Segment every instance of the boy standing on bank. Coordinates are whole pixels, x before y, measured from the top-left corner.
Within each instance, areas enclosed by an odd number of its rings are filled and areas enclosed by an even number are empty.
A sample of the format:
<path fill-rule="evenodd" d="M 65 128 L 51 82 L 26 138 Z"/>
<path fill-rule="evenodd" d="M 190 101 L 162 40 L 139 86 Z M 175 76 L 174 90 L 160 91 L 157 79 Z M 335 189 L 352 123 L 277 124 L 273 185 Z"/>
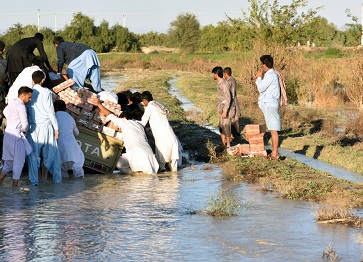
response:
<path fill-rule="evenodd" d="M 220 116 L 219 121 L 219 130 L 221 134 L 222 145 L 227 148 L 231 147 L 230 146 L 231 136 L 231 120 L 229 115 L 231 107 L 231 90 L 230 86 L 227 81 L 223 77 L 223 71 L 222 67 L 218 66 L 212 69 L 213 79 L 217 81 L 217 97 L 218 95 L 217 109 Z"/>

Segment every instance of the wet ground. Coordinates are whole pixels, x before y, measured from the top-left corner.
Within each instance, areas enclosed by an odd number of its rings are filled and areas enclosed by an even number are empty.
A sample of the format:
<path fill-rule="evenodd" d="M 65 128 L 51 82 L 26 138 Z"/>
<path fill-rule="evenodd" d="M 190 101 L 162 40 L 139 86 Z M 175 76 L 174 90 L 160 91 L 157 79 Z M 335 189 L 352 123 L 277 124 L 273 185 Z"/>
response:
<path fill-rule="evenodd" d="M 0 189 L 0 261 L 322 261 L 322 252 L 330 243 L 342 261 L 360 261 L 363 250 L 363 243 L 357 243 L 362 237 L 361 229 L 355 229 L 340 225 L 317 224 L 313 215 L 314 207 L 311 203 L 279 199 L 272 193 L 266 193 L 256 190 L 253 185 L 241 182 L 226 181 L 222 175 L 222 171 L 218 166 L 190 161 L 191 162 L 176 173 L 168 173 L 158 176 L 87 175 L 83 180 L 65 181 L 60 185 L 54 185 L 50 180 L 39 187 L 23 186 L 17 189 L 10 188 L 11 181 L 8 177 Z M 222 191 L 236 194 L 241 202 L 251 204 L 250 208 L 240 210 L 238 216 L 227 218 L 216 218 L 206 215 L 204 211 L 211 197 Z"/>

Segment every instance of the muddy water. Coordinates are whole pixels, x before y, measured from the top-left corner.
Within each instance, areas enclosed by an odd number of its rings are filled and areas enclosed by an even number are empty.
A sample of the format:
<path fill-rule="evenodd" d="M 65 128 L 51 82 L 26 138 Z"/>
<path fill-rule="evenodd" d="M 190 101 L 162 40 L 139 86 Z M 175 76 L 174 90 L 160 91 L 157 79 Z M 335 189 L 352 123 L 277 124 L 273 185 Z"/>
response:
<path fill-rule="evenodd" d="M 83 180 L 65 181 L 60 186 L 49 182 L 38 187 L 23 187 L 16 189 L 10 188 L 10 181 L 6 180 L 0 191 L 0 261 L 196 261 L 320 261 L 322 252 L 330 243 L 343 261 L 358 261 L 362 247 L 355 243 L 359 230 L 340 226 L 317 224 L 312 214 L 313 208 L 309 203 L 282 200 L 277 198 L 272 194 L 264 194 L 243 183 L 226 181 L 221 176 L 221 170 L 217 167 L 198 163 L 181 170 L 177 173 L 168 173 L 160 177 L 146 176 L 90 175 Z M 204 211 L 210 197 L 222 190 L 236 192 L 243 202 L 252 203 L 252 208 L 241 210 L 239 216 L 225 219 L 217 219 L 206 215 L 202 212 L 191 215 L 194 210 Z M 212 170 L 201 170 L 207 166 Z"/>
<path fill-rule="evenodd" d="M 252 185 L 224 180 L 219 167 L 201 163 L 196 163 L 184 167 L 176 173 L 167 173 L 157 177 L 152 176 L 88 175 L 84 180 L 65 181 L 60 185 L 55 185 L 50 181 L 38 187 L 29 187 L 25 185 L 18 189 L 12 189 L 10 185 L 11 181 L 7 178 L 0 190 L 0 261 L 321 261 L 322 252 L 330 243 L 343 261 L 359 261 L 363 247 L 356 242 L 362 232 L 345 226 L 317 224 L 313 215 L 314 207 L 309 203 L 283 200 L 270 193 L 265 193 L 255 190 Z M 219 219 L 207 216 L 204 212 L 210 197 L 221 191 L 235 192 L 242 202 L 252 204 L 251 208 L 241 210 L 237 217 Z"/>

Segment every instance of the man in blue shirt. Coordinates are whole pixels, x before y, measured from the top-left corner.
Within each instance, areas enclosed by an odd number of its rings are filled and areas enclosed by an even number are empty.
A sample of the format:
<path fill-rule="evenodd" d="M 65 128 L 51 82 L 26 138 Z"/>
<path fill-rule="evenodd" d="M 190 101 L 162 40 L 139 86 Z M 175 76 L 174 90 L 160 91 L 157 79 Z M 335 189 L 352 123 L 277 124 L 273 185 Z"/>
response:
<path fill-rule="evenodd" d="M 79 88 L 83 88 L 85 79 L 89 78 L 93 87 L 94 91 L 98 93 L 102 91 L 100 77 L 100 64 L 96 52 L 86 45 L 81 43 L 69 42 L 65 42 L 61 36 L 54 37 L 53 44 L 55 45 L 57 54 L 58 62 L 58 71 L 59 75 L 62 71 L 64 64 L 68 64 L 67 71 L 67 75 L 75 81 L 75 86 L 78 86 Z"/>

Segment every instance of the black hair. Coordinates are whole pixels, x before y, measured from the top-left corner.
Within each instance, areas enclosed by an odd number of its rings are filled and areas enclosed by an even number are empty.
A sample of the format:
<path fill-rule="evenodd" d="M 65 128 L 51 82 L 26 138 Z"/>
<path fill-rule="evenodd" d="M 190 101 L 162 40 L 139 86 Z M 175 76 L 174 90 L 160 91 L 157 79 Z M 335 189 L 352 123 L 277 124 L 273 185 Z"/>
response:
<path fill-rule="evenodd" d="M 223 70 L 223 72 L 230 76 L 232 76 L 232 69 L 229 67 L 225 67 Z"/>
<path fill-rule="evenodd" d="M 273 59 L 271 55 L 264 55 L 260 57 L 260 61 L 269 68 L 273 68 L 274 63 Z"/>
<path fill-rule="evenodd" d="M 5 43 L 4 42 L 0 40 L 0 51 L 3 51 L 5 48 Z"/>
<path fill-rule="evenodd" d="M 20 94 L 28 93 L 32 93 L 33 91 L 33 89 L 32 89 L 27 86 L 23 86 L 19 88 L 18 92 L 18 96 L 22 95 Z"/>
<path fill-rule="evenodd" d="M 125 118 L 129 120 L 130 119 L 132 119 L 132 115 L 131 112 L 127 111 L 123 111 L 120 116 L 120 118 Z"/>
<path fill-rule="evenodd" d="M 222 67 L 218 66 L 217 66 L 213 68 L 211 72 L 211 73 L 216 74 L 221 78 L 223 78 L 223 71 Z"/>
<path fill-rule="evenodd" d="M 125 94 L 122 92 L 116 94 L 118 98 L 118 104 L 123 105 L 128 104 L 128 102 L 126 94 Z"/>
<path fill-rule="evenodd" d="M 127 99 L 131 99 L 132 95 L 132 92 L 129 90 L 127 90 L 122 92 L 126 95 Z"/>
<path fill-rule="evenodd" d="M 64 41 L 63 37 L 59 36 L 55 36 L 57 37 L 54 37 L 53 44 L 58 44 L 62 42 L 64 42 Z"/>
<path fill-rule="evenodd" d="M 54 108 L 55 112 L 60 111 L 65 111 L 66 109 L 66 103 L 62 100 L 56 100 L 54 103 Z"/>
<path fill-rule="evenodd" d="M 35 85 L 36 84 L 40 84 L 43 79 L 45 79 L 45 74 L 40 70 L 35 71 L 32 75 L 32 79 Z"/>
<path fill-rule="evenodd" d="M 133 119 L 141 121 L 142 117 L 144 113 L 140 108 L 136 108 L 138 109 L 135 109 L 131 112 L 132 116 Z"/>
<path fill-rule="evenodd" d="M 39 33 L 37 33 L 33 36 L 41 40 L 42 42 L 44 39 L 44 38 L 43 34 Z"/>
<path fill-rule="evenodd" d="M 138 92 L 134 92 L 136 93 L 133 93 L 130 99 L 131 100 L 133 104 L 138 104 L 140 103 L 142 99 L 141 98 L 141 94 Z"/>
<path fill-rule="evenodd" d="M 42 68 L 43 62 L 40 57 L 36 56 L 31 60 L 31 62 L 32 64 L 40 67 L 41 68 Z"/>
<path fill-rule="evenodd" d="M 145 92 L 142 92 L 141 96 L 141 100 L 145 99 L 145 100 L 149 101 L 147 102 L 153 101 L 153 97 L 151 93 L 152 92 L 147 91 L 143 91 Z"/>

